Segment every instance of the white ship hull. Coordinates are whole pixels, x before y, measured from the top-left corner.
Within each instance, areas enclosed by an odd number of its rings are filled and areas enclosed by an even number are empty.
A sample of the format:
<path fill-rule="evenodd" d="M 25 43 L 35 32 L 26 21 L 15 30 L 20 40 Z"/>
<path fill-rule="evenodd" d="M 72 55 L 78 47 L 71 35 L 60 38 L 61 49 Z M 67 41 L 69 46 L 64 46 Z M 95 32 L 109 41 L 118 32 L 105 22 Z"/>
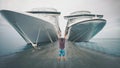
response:
<path fill-rule="evenodd" d="M 2 14 L 8 21 L 15 29 L 24 39 L 27 43 L 36 44 L 43 42 L 47 42 L 56 41 L 58 38 L 57 32 L 55 26 L 52 24 L 42 19 L 32 16 L 27 13 L 26 14 L 24 13 L 17 12 L 6 10 L 2 10 L 1 12 Z"/>
<path fill-rule="evenodd" d="M 100 32 L 103 27 L 105 26 L 106 22 L 106 21 L 107 20 L 103 19 L 103 15 L 93 14 L 92 15 L 90 11 L 76 11 L 67 16 L 65 16 L 65 20 L 66 18 L 68 20 L 65 33 L 65 37 L 70 41 L 75 42 L 81 42 L 88 41 L 92 38 L 99 32 Z"/>
<path fill-rule="evenodd" d="M 87 20 L 79 22 L 78 22 L 75 24 L 68 27 L 66 28 L 69 29 L 65 31 L 68 32 L 67 35 L 67 37 L 69 41 L 78 42 L 88 41 L 93 37 L 100 31 L 101 31 L 101 30 L 104 26 L 106 24 L 106 20 L 102 19 L 94 19 L 90 20 Z"/>

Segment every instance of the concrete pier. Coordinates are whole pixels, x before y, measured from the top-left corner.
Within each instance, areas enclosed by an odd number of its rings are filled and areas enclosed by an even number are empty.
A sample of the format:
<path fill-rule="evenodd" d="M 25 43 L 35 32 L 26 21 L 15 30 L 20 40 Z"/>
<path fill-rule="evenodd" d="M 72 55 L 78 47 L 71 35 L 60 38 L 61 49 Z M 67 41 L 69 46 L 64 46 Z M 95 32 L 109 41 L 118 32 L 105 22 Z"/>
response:
<path fill-rule="evenodd" d="M 57 59 L 58 55 L 58 50 L 59 50 L 58 46 L 58 42 L 56 42 L 55 41 L 54 46 L 50 46 L 53 44 L 48 44 L 44 46 L 40 46 L 40 49 L 37 49 L 31 48 L 21 52 L 6 56 L 0 57 L 0 68 L 120 68 L 120 57 L 115 57 L 105 54 L 104 54 L 97 52 L 87 49 L 83 48 L 79 48 L 72 43 L 67 41 L 66 42 L 65 44 L 66 48 L 65 47 L 66 55 L 66 61 L 60 61 L 59 63 Z"/>

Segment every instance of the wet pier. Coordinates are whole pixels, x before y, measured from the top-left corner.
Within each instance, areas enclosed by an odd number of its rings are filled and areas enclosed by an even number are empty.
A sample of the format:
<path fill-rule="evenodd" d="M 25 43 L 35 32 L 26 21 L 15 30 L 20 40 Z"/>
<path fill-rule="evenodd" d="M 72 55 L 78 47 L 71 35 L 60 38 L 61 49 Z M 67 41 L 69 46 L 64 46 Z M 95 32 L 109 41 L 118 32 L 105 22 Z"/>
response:
<path fill-rule="evenodd" d="M 6 56 L 0 57 L 0 68 L 120 68 L 120 57 L 116 57 L 112 56 L 102 53 L 88 49 L 84 48 L 82 48 L 75 46 L 72 42 L 66 41 L 65 45 L 66 59 L 65 61 L 61 60 L 60 62 L 57 60 L 58 56 L 58 42 L 55 42 L 54 45 L 50 44 L 48 44 L 44 46 L 40 46 L 40 48 L 39 49 L 35 49 L 31 48 L 24 51 L 13 54 Z"/>

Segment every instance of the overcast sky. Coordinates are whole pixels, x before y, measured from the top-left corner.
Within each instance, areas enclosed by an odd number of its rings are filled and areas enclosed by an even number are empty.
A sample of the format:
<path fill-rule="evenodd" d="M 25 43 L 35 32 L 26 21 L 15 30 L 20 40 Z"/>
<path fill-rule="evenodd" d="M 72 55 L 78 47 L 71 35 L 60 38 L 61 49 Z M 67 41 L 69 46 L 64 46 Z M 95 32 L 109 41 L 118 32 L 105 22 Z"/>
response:
<path fill-rule="evenodd" d="M 1 9 L 6 9 L 18 11 L 27 11 L 33 9 L 31 8 L 36 8 L 45 7 L 54 8 L 61 12 L 61 14 L 59 18 L 59 23 L 62 30 L 63 32 L 67 22 L 63 17 L 63 16 L 68 15 L 70 15 L 68 14 L 75 11 L 86 10 L 91 11 L 94 15 L 94 13 L 97 14 L 103 14 L 105 19 L 107 20 L 107 23 L 105 27 L 100 33 L 95 36 L 95 38 L 101 37 L 106 38 L 120 38 L 120 26 L 119 28 L 120 24 L 120 0 L 0 0 L 0 9 L 3 10 Z M 8 24 L 4 22 L 3 18 L 0 15 L 0 30 L 5 27 L 11 27 Z"/>

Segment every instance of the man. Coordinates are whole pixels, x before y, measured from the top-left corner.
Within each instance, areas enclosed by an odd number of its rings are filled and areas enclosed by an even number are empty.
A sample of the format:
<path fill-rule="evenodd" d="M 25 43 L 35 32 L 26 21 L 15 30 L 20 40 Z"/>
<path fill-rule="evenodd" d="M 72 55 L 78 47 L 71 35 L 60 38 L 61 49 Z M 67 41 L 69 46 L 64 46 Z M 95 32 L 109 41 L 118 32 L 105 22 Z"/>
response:
<path fill-rule="evenodd" d="M 58 61 L 60 61 L 63 57 L 64 62 L 65 60 L 65 49 L 64 51 L 65 45 L 65 39 L 63 38 L 59 38 L 59 50 L 60 48 L 59 53 Z"/>

